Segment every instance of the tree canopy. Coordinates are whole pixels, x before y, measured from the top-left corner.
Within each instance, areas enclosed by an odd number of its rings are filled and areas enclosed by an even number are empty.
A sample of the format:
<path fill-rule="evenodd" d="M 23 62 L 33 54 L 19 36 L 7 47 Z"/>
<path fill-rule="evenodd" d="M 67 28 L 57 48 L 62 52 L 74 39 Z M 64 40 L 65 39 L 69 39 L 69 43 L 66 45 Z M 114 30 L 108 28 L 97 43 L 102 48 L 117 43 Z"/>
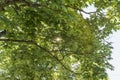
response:
<path fill-rule="evenodd" d="M 109 62 L 112 58 L 111 59 L 112 48 L 111 43 L 106 40 L 113 31 L 119 30 L 120 22 L 120 0 L 0 0 L 0 30 L 6 30 L 6 35 L 2 36 L 0 33 L 0 79 L 3 80 L 107 80 L 109 79 L 107 74 L 106 69 L 110 69 L 113 70 L 113 66 Z M 94 12 L 85 11 L 85 8 L 91 7 L 89 6 L 94 6 L 95 10 Z M 89 17 L 83 17 L 86 13 Z"/>

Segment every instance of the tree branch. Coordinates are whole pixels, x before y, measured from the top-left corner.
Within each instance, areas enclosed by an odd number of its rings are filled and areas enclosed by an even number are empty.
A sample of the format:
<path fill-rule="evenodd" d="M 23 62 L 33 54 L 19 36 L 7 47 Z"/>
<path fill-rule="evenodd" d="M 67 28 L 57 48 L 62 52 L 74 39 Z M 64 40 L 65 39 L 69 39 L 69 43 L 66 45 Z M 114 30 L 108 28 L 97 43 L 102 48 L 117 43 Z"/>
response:
<path fill-rule="evenodd" d="M 89 14 L 96 13 L 96 11 L 91 12 L 87 12 L 81 9 L 77 9 L 80 11 L 86 14 Z"/>
<path fill-rule="evenodd" d="M 75 74 L 80 74 L 82 73 L 77 73 L 67 68 L 61 61 L 62 60 L 59 60 L 57 56 L 53 55 L 52 52 L 43 47 L 39 45 L 35 42 L 31 40 L 20 40 L 8 39 L 0 39 L 0 41 L 9 42 L 14 42 L 23 43 L 32 44 L 36 46 L 42 50 L 48 53 L 61 64 L 63 67 L 64 68 L 69 71 Z"/>
<path fill-rule="evenodd" d="M 98 11 L 88 12 L 87 12 L 80 8 L 68 5 L 65 5 L 65 6 L 76 10 L 82 12 L 86 14 L 90 14 L 95 13 Z"/>
<path fill-rule="evenodd" d="M 24 43 L 22 42 L 28 43 L 32 43 L 32 40 L 20 40 L 8 39 L 0 39 L 0 41 L 11 42 L 21 42 Z"/>

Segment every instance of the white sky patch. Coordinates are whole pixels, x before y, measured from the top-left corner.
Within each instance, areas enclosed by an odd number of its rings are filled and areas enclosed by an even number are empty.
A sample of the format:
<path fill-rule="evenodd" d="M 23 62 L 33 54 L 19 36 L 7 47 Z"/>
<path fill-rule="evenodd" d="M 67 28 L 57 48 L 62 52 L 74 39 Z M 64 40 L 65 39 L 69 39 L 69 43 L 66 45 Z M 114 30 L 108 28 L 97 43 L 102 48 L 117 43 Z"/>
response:
<path fill-rule="evenodd" d="M 120 30 L 116 32 L 112 32 L 114 33 L 110 36 L 112 36 L 109 41 L 113 42 L 113 44 L 112 45 L 114 49 L 111 51 L 113 52 L 112 55 L 113 60 L 110 61 L 110 62 L 114 67 L 114 71 L 108 70 L 107 70 L 110 80 L 120 80 Z"/>
<path fill-rule="evenodd" d="M 95 9 L 94 5 L 90 5 L 89 7 L 85 8 L 83 8 L 84 11 L 89 13 L 90 12 L 95 12 L 96 11 L 96 7 Z M 83 12 L 81 12 L 84 18 L 89 18 L 90 16 L 90 14 L 87 14 Z"/>
<path fill-rule="evenodd" d="M 72 70 L 74 70 L 79 67 L 80 63 L 79 61 L 71 65 L 72 66 Z"/>
<path fill-rule="evenodd" d="M 112 45 L 114 49 L 111 51 L 113 52 L 112 55 L 113 60 L 110 61 L 110 62 L 114 67 L 114 71 L 108 70 L 107 71 L 108 75 L 110 79 L 111 80 L 120 80 L 120 30 L 116 32 L 112 32 L 114 33 L 112 34 L 110 39 L 109 40 L 109 41 L 114 43 Z M 96 8 L 92 5 L 87 8 L 82 9 L 87 12 L 92 12 L 96 11 Z M 84 14 L 86 13 L 82 12 L 84 18 L 88 18 L 91 16 L 88 14 Z M 104 15 L 105 13 L 107 10 L 107 9 L 103 11 Z"/>

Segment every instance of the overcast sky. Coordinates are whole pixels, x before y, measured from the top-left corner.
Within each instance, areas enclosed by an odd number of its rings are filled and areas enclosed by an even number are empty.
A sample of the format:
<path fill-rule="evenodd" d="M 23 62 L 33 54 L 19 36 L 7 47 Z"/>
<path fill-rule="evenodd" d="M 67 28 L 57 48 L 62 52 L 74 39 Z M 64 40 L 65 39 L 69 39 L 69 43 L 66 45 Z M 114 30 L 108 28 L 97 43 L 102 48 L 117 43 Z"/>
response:
<path fill-rule="evenodd" d="M 113 60 L 110 61 L 110 62 L 114 67 L 114 71 L 112 71 L 108 70 L 108 74 L 110 78 L 110 80 L 120 80 L 120 31 L 116 31 L 118 32 L 114 32 L 111 36 L 109 40 L 109 41 L 113 42 L 112 45 L 114 48 L 112 51 L 113 51 L 112 56 Z"/>
<path fill-rule="evenodd" d="M 118 32 L 112 32 L 114 33 L 110 35 L 110 37 L 109 41 L 113 42 L 112 45 L 114 48 L 112 51 L 113 52 L 112 55 L 113 60 L 110 61 L 110 62 L 114 67 L 114 71 L 109 70 L 107 71 L 109 76 L 110 80 L 120 80 L 120 31 L 116 31 Z M 88 6 L 90 7 L 83 9 L 88 12 L 92 12 L 96 10 L 94 6 Z M 86 14 L 83 13 L 84 18 L 89 17 L 89 16 L 90 15 Z"/>

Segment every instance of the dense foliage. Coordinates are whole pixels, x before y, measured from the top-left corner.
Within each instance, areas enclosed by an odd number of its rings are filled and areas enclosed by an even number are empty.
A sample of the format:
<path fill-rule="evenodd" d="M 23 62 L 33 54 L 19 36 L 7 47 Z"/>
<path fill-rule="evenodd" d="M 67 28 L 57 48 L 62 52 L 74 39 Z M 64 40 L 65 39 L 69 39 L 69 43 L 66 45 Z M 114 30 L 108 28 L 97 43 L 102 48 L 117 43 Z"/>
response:
<path fill-rule="evenodd" d="M 0 30 L 7 30 L 6 36 L 1 36 L 0 41 L 0 80 L 108 80 L 108 76 L 105 69 L 113 69 L 113 67 L 108 63 L 111 58 L 111 43 L 106 40 L 109 35 L 114 30 L 119 30 L 120 4 L 120 0 L 0 0 Z M 89 7 L 94 5 L 95 11 L 92 12 L 86 11 L 85 12 L 85 8 Z M 89 17 L 84 17 L 85 13 Z"/>

